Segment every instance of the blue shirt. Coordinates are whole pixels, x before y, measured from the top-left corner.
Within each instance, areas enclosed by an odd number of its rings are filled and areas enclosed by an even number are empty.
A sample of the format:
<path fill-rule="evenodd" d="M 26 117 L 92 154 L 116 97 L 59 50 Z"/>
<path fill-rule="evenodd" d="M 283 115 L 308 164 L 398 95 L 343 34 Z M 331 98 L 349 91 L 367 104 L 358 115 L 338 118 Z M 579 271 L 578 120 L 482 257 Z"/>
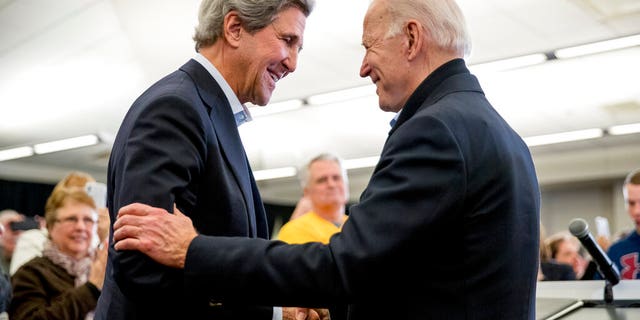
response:
<path fill-rule="evenodd" d="M 610 246 L 607 253 L 609 257 L 617 266 L 620 272 L 621 279 L 640 279 L 640 261 L 639 257 L 640 253 L 640 236 L 635 229 L 633 230 L 630 235 Z"/>

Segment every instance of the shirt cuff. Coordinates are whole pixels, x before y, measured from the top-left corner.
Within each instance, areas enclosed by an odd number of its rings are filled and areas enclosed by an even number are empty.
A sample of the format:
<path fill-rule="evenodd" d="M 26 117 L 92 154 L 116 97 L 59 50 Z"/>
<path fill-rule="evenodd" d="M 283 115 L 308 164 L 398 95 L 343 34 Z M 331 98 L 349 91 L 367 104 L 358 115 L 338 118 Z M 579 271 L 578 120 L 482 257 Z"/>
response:
<path fill-rule="evenodd" d="M 272 320 L 283 320 L 282 308 L 280 307 L 273 307 L 273 315 Z"/>

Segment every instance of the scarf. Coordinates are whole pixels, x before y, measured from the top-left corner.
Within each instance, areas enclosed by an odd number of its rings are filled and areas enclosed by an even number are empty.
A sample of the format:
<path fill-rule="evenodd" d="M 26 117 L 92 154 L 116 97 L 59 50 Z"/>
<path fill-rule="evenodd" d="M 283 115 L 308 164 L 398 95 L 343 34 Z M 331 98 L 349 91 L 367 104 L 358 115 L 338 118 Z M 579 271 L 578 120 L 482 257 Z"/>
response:
<path fill-rule="evenodd" d="M 71 275 L 75 277 L 75 287 L 81 286 L 87 282 L 90 271 L 93 255 L 93 251 L 90 250 L 88 256 L 80 259 L 76 259 L 62 252 L 52 243 L 50 239 L 47 239 L 43 251 L 43 256 L 51 260 L 55 264 L 63 268 Z M 85 320 L 93 320 L 94 316 L 94 311 L 90 311 L 85 317 Z"/>
<path fill-rule="evenodd" d="M 76 259 L 62 252 L 49 240 L 47 240 L 44 246 L 43 252 L 43 256 L 51 260 L 55 264 L 63 268 L 71 275 L 75 277 L 75 287 L 78 287 L 87 282 L 90 271 L 92 260 L 91 254 L 84 258 Z"/>

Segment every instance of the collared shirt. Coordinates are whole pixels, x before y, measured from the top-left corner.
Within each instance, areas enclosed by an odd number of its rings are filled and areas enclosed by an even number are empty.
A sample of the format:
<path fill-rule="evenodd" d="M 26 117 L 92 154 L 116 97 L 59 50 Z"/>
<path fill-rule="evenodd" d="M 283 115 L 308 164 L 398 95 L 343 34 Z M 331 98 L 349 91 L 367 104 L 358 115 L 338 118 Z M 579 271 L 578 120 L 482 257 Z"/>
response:
<path fill-rule="evenodd" d="M 396 114 L 390 122 L 390 126 L 393 127 L 397 121 L 397 120 L 399 116 L 402 111 L 402 108 L 401 110 L 396 113 Z"/>
<path fill-rule="evenodd" d="M 252 121 L 252 117 L 248 109 L 245 105 L 241 104 L 238 98 L 231 88 L 228 83 L 220 73 L 215 67 L 209 60 L 199 53 L 193 58 L 202 65 L 212 76 L 218 84 L 219 84 L 231 106 L 232 111 L 237 125 L 238 126 L 246 122 Z"/>

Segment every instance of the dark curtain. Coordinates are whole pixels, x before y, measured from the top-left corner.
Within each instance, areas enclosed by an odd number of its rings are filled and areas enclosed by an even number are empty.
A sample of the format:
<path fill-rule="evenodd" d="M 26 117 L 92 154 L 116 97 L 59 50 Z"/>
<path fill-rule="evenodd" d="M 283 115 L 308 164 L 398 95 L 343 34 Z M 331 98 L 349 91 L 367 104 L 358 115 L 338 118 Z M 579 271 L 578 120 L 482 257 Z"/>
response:
<path fill-rule="evenodd" d="M 9 181 L 0 179 L 0 210 L 9 209 L 15 210 L 27 216 L 44 215 L 44 209 L 46 201 L 55 186 L 52 184 L 27 182 Z"/>

